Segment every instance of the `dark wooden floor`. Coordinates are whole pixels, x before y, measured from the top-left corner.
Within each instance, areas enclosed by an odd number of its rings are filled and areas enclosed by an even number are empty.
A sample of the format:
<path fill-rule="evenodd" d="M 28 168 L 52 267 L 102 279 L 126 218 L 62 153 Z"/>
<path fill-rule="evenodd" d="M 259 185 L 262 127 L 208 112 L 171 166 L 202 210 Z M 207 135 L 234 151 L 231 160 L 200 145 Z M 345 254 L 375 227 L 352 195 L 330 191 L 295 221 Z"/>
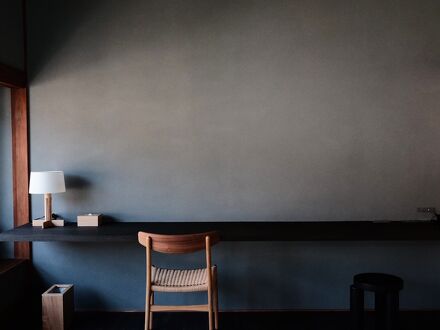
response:
<path fill-rule="evenodd" d="M 257 330 L 262 329 L 266 330 L 279 329 L 312 330 L 350 330 L 350 318 L 348 312 L 230 312 L 221 314 L 220 323 L 220 329 L 231 330 L 244 330 L 248 329 Z M 130 330 L 143 329 L 144 313 L 99 313 L 83 312 L 76 313 L 74 330 L 90 330 Z M 203 313 L 158 313 L 155 317 L 153 327 L 158 330 L 169 329 L 189 330 L 208 329 L 207 316 Z M 440 312 L 402 312 L 401 317 L 401 330 L 438 330 L 440 325 Z M 373 329 L 373 315 L 369 315 L 366 329 Z"/>

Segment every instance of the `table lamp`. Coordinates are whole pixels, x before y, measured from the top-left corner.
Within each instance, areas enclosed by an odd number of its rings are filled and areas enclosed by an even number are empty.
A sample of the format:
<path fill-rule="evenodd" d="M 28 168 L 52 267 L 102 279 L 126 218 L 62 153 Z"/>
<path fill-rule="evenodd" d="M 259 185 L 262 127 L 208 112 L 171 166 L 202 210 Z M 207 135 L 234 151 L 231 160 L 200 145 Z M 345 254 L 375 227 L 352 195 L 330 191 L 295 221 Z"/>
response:
<path fill-rule="evenodd" d="M 45 228 L 54 226 L 52 219 L 52 195 L 50 194 L 64 192 L 66 191 L 65 187 L 64 174 L 62 171 L 43 171 L 41 172 L 31 172 L 30 176 L 29 193 L 32 194 L 44 194 L 44 220 L 42 223 L 42 227 Z"/>

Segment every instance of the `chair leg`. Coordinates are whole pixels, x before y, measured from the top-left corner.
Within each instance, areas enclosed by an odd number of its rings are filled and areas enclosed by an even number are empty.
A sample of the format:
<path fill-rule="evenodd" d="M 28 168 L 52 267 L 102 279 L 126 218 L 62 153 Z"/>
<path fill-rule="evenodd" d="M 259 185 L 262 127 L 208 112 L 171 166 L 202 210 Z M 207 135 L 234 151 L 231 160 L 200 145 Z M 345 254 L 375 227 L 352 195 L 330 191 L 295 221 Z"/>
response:
<path fill-rule="evenodd" d="M 149 329 L 152 330 L 153 326 L 153 313 L 150 309 L 149 322 Z M 150 306 L 154 305 L 154 292 L 151 292 L 150 299 Z"/>
<path fill-rule="evenodd" d="M 214 317 L 214 325 L 216 330 L 218 330 L 219 329 L 218 324 L 218 287 L 217 274 L 217 270 L 215 267 L 213 270 L 213 297 Z"/>
<path fill-rule="evenodd" d="M 396 330 L 400 328 L 399 325 L 399 293 L 397 292 L 392 292 L 387 295 L 387 307 L 386 326 L 386 330 Z"/>
<path fill-rule="evenodd" d="M 352 285 L 350 288 L 350 306 L 352 322 L 352 330 L 364 330 L 364 293 L 362 290 L 358 289 Z"/>
<path fill-rule="evenodd" d="M 212 287 L 209 287 L 207 292 L 208 294 L 208 308 L 209 326 L 209 330 L 213 330 L 213 312 L 212 291 Z"/>
<path fill-rule="evenodd" d="M 375 312 L 376 316 L 375 323 L 375 329 L 378 330 L 386 330 L 385 326 L 387 314 L 387 294 L 385 293 L 376 293 L 375 296 Z"/>
<path fill-rule="evenodd" d="M 149 330 L 150 318 L 150 312 L 151 308 L 150 303 L 150 290 L 147 289 L 146 295 L 145 310 L 145 321 L 144 330 Z"/>

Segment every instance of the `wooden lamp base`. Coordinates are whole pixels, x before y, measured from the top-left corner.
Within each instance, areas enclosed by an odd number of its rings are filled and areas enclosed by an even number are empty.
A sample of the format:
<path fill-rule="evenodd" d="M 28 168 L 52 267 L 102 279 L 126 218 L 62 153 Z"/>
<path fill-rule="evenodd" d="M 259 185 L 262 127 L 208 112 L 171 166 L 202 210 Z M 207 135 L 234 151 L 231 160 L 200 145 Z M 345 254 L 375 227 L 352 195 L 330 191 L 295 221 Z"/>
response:
<path fill-rule="evenodd" d="M 49 228 L 53 227 L 64 226 L 64 220 L 60 219 L 52 219 L 52 197 L 50 193 L 46 193 L 45 195 L 44 193 L 44 208 L 45 214 L 44 219 L 36 219 L 32 221 L 33 226 L 41 226 L 41 228 Z"/>
<path fill-rule="evenodd" d="M 42 228 L 46 228 L 53 227 L 52 218 L 52 198 L 50 193 L 48 193 L 44 195 L 44 202 L 45 220 L 43 223 Z"/>
<path fill-rule="evenodd" d="M 48 228 L 53 227 L 55 226 L 53 222 L 51 221 L 53 220 L 45 220 L 42 225 L 43 230 L 44 228 Z"/>
<path fill-rule="evenodd" d="M 51 221 L 47 221 L 43 218 L 38 218 L 40 219 L 36 219 L 32 220 L 32 225 L 35 227 L 47 228 L 54 227 L 63 227 L 64 225 L 64 220 L 62 219 L 52 219 Z"/>

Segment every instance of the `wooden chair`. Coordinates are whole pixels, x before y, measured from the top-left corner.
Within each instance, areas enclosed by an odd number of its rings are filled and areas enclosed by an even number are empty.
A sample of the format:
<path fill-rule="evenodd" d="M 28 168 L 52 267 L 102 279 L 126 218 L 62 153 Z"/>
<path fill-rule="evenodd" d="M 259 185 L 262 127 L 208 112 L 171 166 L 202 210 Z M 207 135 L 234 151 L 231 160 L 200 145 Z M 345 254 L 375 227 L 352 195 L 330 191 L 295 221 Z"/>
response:
<path fill-rule="evenodd" d="M 211 265 L 211 246 L 219 242 L 219 236 L 217 232 L 209 232 L 193 234 L 179 235 L 165 235 L 142 232 L 138 232 L 138 240 L 140 244 L 146 247 L 146 293 L 145 316 L 145 330 L 152 329 L 153 312 L 174 311 L 204 311 L 208 312 L 209 320 L 209 330 L 218 329 L 218 300 L 217 271 L 216 266 Z M 195 252 L 205 250 L 206 254 L 206 268 L 194 269 L 181 269 L 183 270 L 159 268 L 152 265 L 151 259 L 151 251 L 154 251 L 167 254 L 182 254 Z M 154 292 L 197 292 L 200 291 L 207 291 L 208 303 L 202 305 L 170 306 L 158 305 L 154 304 Z"/>

